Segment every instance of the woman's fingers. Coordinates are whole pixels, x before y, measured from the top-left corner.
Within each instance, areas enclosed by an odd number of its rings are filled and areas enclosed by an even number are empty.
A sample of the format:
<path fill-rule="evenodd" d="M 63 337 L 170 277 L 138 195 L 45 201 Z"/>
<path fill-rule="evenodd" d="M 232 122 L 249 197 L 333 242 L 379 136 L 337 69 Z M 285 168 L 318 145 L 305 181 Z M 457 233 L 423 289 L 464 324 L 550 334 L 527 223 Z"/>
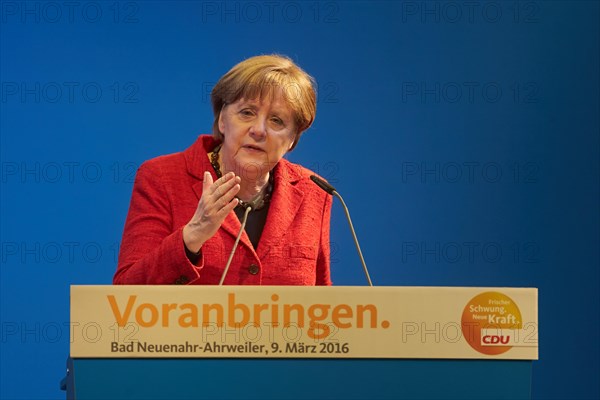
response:
<path fill-rule="evenodd" d="M 235 198 L 232 200 L 223 207 L 218 213 L 222 220 L 224 220 L 227 215 L 239 204 L 239 199 Z"/>
<path fill-rule="evenodd" d="M 223 193 L 227 192 L 233 185 L 240 182 L 240 178 L 235 176 L 234 172 L 230 172 L 220 178 L 212 185 L 208 191 L 211 195 L 216 193 L 219 197 Z"/>
<path fill-rule="evenodd" d="M 213 181 L 212 176 L 209 171 L 205 171 L 204 173 L 203 186 L 203 193 L 207 192 L 213 184 Z"/>
<path fill-rule="evenodd" d="M 198 206 L 198 210 L 204 218 L 210 218 L 211 215 L 220 214 L 222 210 L 227 207 L 231 211 L 237 204 L 233 205 L 233 207 L 229 207 L 236 194 L 240 191 L 240 178 L 236 177 L 234 173 L 229 173 L 213 182 L 210 173 L 206 172 L 203 187 L 203 194 Z M 219 217 L 219 219 L 225 219 L 224 218 Z"/>
<path fill-rule="evenodd" d="M 236 184 L 233 186 L 226 192 L 223 195 L 216 199 L 216 204 L 219 211 L 224 208 L 228 206 L 233 200 L 238 200 L 234 198 L 237 193 L 238 193 L 240 189 L 240 184 Z"/>
<path fill-rule="evenodd" d="M 210 204 L 214 204 L 218 210 L 222 208 L 233 199 L 240 189 L 239 183 L 240 179 L 239 177 L 234 177 L 233 172 L 227 180 L 219 182 L 220 180 L 216 181 L 208 192 L 207 201 L 210 208 Z"/>
<path fill-rule="evenodd" d="M 202 196 L 198 203 L 196 213 L 184 228 L 184 242 L 189 250 L 196 251 L 203 245 L 203 243 L 214 235 L 229 213 L 239 204 L 239 200 L 234 196 L 240 191 L 240 178 L 231 173 L 227 174 L 213 182 L 211 174 L 207 171 L 204 175 L 203 190 Z"/>

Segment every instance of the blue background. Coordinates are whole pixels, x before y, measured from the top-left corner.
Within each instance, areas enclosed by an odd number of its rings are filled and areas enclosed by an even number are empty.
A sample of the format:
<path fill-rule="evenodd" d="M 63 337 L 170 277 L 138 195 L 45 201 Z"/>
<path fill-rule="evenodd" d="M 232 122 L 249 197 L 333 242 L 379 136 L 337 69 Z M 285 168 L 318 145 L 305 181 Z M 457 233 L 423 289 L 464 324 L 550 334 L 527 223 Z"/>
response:
<path fill-rule="evenodd" d="M 328 178 L 347 199 L 374 282 L 381 285 L 507 286 L 539 288 L 540 358 L 533 367 L 533 398 L 599 398 L 599 338 L 599 3 L 589 2 L 287 2 L 25 2 L 1 1 L 0 5 L 1 155 L 1 341 L 0 399 L 62 398 L 58 387 L 68 350 L 68 299 L 70 284 L 110 284 L 116 265 L 116 255 L 137 166 L 146 159 L 187 148 L 199 134 L 211 131 L 212 117 L 208 94 L 219 77 L 240 60 L 253 55 L 276 52 L 290 56 L 317 79 L 319 90 L 317 120 L 289 157 Z M 333 278 L 336 285 L 363 285 L 365 281 L 341 209 L 337 204 L 332 214 Z"/>

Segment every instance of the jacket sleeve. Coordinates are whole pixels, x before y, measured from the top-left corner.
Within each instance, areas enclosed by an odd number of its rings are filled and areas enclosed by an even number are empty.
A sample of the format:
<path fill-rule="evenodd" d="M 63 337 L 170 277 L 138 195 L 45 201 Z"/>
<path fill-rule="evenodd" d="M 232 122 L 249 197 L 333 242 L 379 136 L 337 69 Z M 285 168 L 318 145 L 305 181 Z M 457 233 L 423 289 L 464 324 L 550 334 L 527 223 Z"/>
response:
<path fill-rule="evenodd" d="M 174 227 L 171 207 L 168 195 L 165 189 L 160 166 L 147 162 L 141 165 L 137 173 L 120 248 L 117 270 L 113 279 L 113 284 L 185 284 L 197 278 L 204 262 L 202 254 L 198 259 L 197 265 L 193 265 L 187 257 L 182 235 L 183 227 Z"/>
<path fill-rule="evenodd" d="M 330 221 L 332 202 L 332 196 L 328 195 L 325 195 L 325 200 L 323 209 L 323 213 L 321 225 L 321 233 L 318 257 L 317 259 L 316 280 L 316 285 L 333 285 L 330 276 Z"/>

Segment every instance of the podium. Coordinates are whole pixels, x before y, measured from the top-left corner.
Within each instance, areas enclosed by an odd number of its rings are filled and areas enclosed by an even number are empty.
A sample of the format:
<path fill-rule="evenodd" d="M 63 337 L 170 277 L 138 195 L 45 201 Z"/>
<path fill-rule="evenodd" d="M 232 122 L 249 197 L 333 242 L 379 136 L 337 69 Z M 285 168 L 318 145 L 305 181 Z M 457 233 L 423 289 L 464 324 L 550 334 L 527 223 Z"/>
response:
<path fill-rule="evenodd" d="M 532 361 L 538 359 L 537 290 L 512 288 L 388 287 L 314 287 L 88 286 L 71 286 L 71 354 L 65 386 L 68 399 L 256 399 L 339 398 L 428 399 L 531 398 Z"/>

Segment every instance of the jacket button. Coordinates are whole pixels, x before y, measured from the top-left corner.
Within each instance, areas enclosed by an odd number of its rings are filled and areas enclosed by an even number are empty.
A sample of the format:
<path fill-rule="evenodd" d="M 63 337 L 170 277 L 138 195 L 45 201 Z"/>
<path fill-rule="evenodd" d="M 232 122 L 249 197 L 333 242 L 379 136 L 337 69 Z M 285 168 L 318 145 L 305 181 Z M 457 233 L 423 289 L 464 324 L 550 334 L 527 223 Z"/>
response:
<path fill-rule="evenodd" d="M 189 282 L 189 278 L 186 276 L 181 275 L 178 279 L 175 280 L 174 284 L 181 285 L 185 284 Z"/>
<path fill-rule="evenodd" d="M 260 270 L 259 266 L 255 264 L 251 264 L 248 268 L 248 270 L 251 275 L 255 275 L 258 274 L 259 270 Z"/>

